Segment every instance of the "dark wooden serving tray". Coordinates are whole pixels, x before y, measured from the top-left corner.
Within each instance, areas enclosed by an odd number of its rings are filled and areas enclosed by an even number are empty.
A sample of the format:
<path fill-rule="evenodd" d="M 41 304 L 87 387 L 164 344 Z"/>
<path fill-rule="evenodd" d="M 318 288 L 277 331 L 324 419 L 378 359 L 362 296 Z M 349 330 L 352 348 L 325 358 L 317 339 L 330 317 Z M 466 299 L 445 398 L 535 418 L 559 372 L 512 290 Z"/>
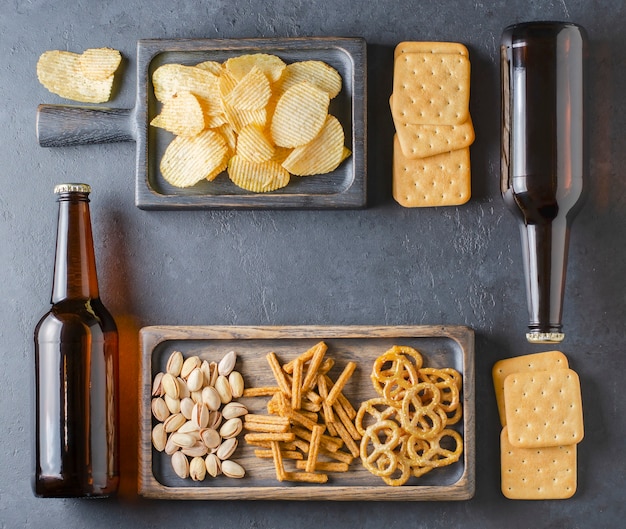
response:
<path fill-rule="evenodd" d="M 139 40 L 137 48 L 137 97 L 134 109 L 57 105 L 40 105 L 37 114 L 37 132 L 40 146 L 51 147 L 108 142 L 133 141 L 137 143 L 135 203 L 141 209 L 170 209 L 257 208 L 290 209 L 358 208 L 366 206 L 366 44 L 362 38 L 264 38 L 260 39 L 211 39 Z M 167 183 L 160 174 L 159 163 L 165 149 L 173 137 L 169 132 L 149 126 L 150 120 L 160 112 L 159 104 L 154 96 L 151 80 L 154 69 L 165 63 L 195 64 L 207 60 L 222 61 L 237 55 L 258 52 L 276 54 L 286 62 L 305 60 L 321 60 L 333 66 L 343 77 L 343 89 L 331 102 L 329 112 L 337 117 L 342 124 L 352 156 L 331 173 L 312 177 L 294 177 L 287 187 L 274 192 L 255 194 L 238 188 L 223 174 L 212 182 L 202 182 L 190 188 L 176 188 Z"/>
<path fill-rule="evenodd" d="M 210 499 L 233 500 L 250 499 L 410 501 L 437 500 L 465 500 L 473 497 L 475 485 L 474 332 L 465 326 L 352 326 L 344 327 L 322 326 L 266 327 L 210 326 L 205 327 L 153 326 L 140 330 L 141 363 L 140 400 L 139 493 L 146 497 L 168 499 Z M 285 363 L 321 340 L 328 344 L 327 354 L 337 362 L 330 374 L 333 381 L 348 361 L 357 361 L 358 367 L 343 392 L 357 408 L 362 401 L 376 396 L 369 377 L 373 361 L 393 345 L 411 345 L 423 353 L 425 365 L 435 367 L 453 367 L 463 374 L 462 402 L 464 407 L 464 418 L 457 426 L 464 439 L 464 454 L 458 462 L 450 466 L 433 470 L 420 478 L 412 478 L 402 487 L 390 487 L 363 468 L 359 460 L 355 460 L 347 473 L 331 473 L 329 481 L 323 485 L 277 482 L 271 460 L 258 460 L 242 438 L 233 458 L 246 468 L 246 478 L 232 479 L 220 476 L 199 482 L 179 479 L 171 469 L 170 457 L 152 449 L 151 431 L 154 424 L 151 412 L 151 388 L 154 375 L 163 370 L 171 352 L 178 349 L 184 356 L 199 355 L 202 359 L 218 360 L 231 349 L 238 352 L 237 368 L 243 375 L 248 387 L 276 384 L 264 357 L 272 350 Z M 267 397 L 238 399 L 252 411 L 263 412 Z"/>

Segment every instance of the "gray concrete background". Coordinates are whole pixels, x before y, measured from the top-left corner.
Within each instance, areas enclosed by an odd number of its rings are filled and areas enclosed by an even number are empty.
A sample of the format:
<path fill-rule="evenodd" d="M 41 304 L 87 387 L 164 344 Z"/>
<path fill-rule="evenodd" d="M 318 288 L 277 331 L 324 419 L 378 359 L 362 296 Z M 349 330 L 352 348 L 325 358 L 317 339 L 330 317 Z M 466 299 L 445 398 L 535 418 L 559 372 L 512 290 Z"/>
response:
<path fill-rule="evenodd" d="M 476 1 L 472 2 L 219 0 L 209 1 L 122 0 L 69 2 L 8 0 L 0 4 L 0 227 L 1 371 L 0 527 L 194 527 L 255 528 L 286 527 L 403 527 L 558 528 L 623 526 L 626 422 L 626 400 L 622 397 L 626 359 L 624 352 L 626 199 L 625 168 L 626 15 L 622 1 Z M 184 502 L 150 501 L 136 497 L 137 329 L 148 324 L 441 324 L 467 324 L 476 330 L 477 489 L 474 500 L 455 503 Z M 265 36 L 362 36 L 368 41 L 369 103 L 368 154 L 370 207 L 357 211 L 238 211 L 144 212 L 134 207 L 134 143 L 58 149 L 40 149 L 35 136 L 35 113 L 38 103 L 64 103 L 37 83 L 34 65 L 44 49 L 82 50 L 89 47 L 112 46 L 125 55 L 123 79 L 112 106 L 132 107 L 135 95 L 135 49 L 138 38 L 261 37 Z M 564 320 L 567 337 L 562 347 L 582 381 L 587 436 L 579 448 L 579 489 L 573 500 L 512 503 L 499 492 L 499 426 L 490 377 L 491 365 L 500 358 L 546 349 L 525 343 L 526 312 L 517 228 L 499 195 L 499 92 L 498 43 L 504 26 L 535 18 L 577 21 L 586 27 L 591 39 L 589 126 L 591 175 L 588 200 L 573 228 Z M 49 304 L 57 206 L 51 190 L 56 182 L 84 180 L 93 185 L 92 208 L 102 297 L 118 321 L 122 337 L 123 483 L 119 498 L 105 501 L 39 500 L 31 495 L 31 397 L 34 325 Z M 477 139 L 472 149 L 473 198 L 460 208 L 406 210 L 391 199 L 390 180 L 392 125 L 389 110 L 393 47 L 402 40 L 456 40 L 469 46 L 472 63 L 472 112 Z"/>

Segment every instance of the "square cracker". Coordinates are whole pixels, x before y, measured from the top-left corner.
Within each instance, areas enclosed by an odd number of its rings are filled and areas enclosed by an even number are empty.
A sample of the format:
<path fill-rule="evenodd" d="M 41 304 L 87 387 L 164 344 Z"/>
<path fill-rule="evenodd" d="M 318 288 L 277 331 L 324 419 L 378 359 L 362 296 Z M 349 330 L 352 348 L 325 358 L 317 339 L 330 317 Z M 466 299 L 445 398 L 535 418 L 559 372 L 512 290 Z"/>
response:
<path fill-rule="evenodd" d="M 510 374 L 530 371 L 560 369 L 569 367 L 568 360 L 564 353 L 558 351 L 548 351 L 504 359 L 495 363 L 492 369 L 492 374 L 493 382 L 499 414 L 502 426 L 506 426 L 506 417 L 504 395 L 504 380 Z"/>
<path fill-rule="evenodd" d="M 549 371 L 534 371 L 522 373 L 514 373 L 506 377 L 504 383 L 504 399 L 506 403 L 506 419 L 509 441 L 513 446 L 525 448 L 541 448 L 553 446 L 576 444 L 581 441 L 584 435 L 582 402 L 579 378 L 576 372 L 570 369 L 557 369 Z"/>
<path fill-rule="evenodd" d="M 469 147 L 420 159 L 408 159 L 403 154 L 397 135 L 394 136 L 392 190 L 394 198 L 399 204 L 405 207 L 424 207 L 461 205 L 468 201 L 471 195 L 471 173 Z"/>
<path fill-rule="evenodd" d="M 512 446 L 509 442 L 506 426 L 501 432 L 501 489 L 504 496 L 510 499 L 535 500 L 558 499 L 566 499 L 570 497 L 576 492 L 577 484 L 577 445 L 560 446 L 545 448 L 520 448 Z"/>
<path fill-rule="evenodd" d="M 468 56 L 469 54 L 467 49 L 463 44 L 455 42 L 446 42 L 412 41 L 399 42 L 394 51 L 394 59 L 404 53 L 414 53 L 418 52 L 427 53 L 441 53 L 458 54 Z"/>
<path fill-rule="evenodd" d="M 470 63 L 468 57 L 459 54 L 405 53 L 398 56 L 394 62 L 393 97 L 393 113 L 402 121 L 415 124 L 444 124 L 449 125 L 460 124 L 468 120 L 469 115 Z"/>
<path fill-rule="evenodd" d="M 406 158 L 421 158 L 468 147 L 474 142 L 475 134 L 471 117 L 465 122 L 459 125 L 437 125 L 423 124 L 425 125 L 406 123 L 394 117 L 394 124 L 402 152 Z M 393 95 L 390 99 L 390 104 L 393 114 Z"/>

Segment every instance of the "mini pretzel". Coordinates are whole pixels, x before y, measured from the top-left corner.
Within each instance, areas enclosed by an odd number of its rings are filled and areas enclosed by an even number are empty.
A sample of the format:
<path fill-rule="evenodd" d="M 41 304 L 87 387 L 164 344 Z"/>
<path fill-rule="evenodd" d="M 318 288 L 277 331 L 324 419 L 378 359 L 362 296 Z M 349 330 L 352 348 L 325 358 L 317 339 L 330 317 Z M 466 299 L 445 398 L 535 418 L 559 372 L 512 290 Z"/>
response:
<path fill-rule="evenodd" d="M 393 421 L 387 420 L 383 420 L 372 425 L 367 428 L 361 441 L 360 448 L 360 456 L 364 466 L 372 473 L 380 477 L 392 475 L 397 466 L 398 460 L 394 450 L 400 442 L 401 433 L 399 425 Z M 371 443 L 372 448 L 371 453 L 368 449 Z M 381 462 L 377 461 L 382 457 Z"/>
<path fill-rule="evenodd" d="M 409 433 L 427 439 L 434 437 L 444 428 L 447 420 L 447 416 L 440 405 L 441 393 L 435 384 L 423 382 L 416 385 L 405 394 L 402 403 L 402 408 L 401 419 L 403 428 Z M 425 405 L 423 401 L 427 402 Z"/>
<path fill-rule="evenodd" d="M 375 360 L 372 370 L 371 377 L 374 388 L 380 395 L 390 399 L 401 399 L 404 392 L 418 382 L 417 370 L 421 367 L 422 363 L 421 356 L 417 351 L 409 347 L 394 346 Z"/>
<path fill-rule="evenodd" d="M 396 401 L 392 401 L 381 397 L 382 398 L 374 398 L 363 402 L 359 408 L 354 423 L 357 430 L 363 436 L 367 427 L 364 424 L 366 414 L 372 416 L 376 421 L 380 421 L 392 418 L 400 410 L 400 403 Z M 381 411 L 377 407 L 385 407 Z"/>
<path fill-rule="evenodd" d="M 429 440 L 429 449 L 422 450 L 423 445 L 418 443 L 416 439 L 412 435 L 407 444 L 407 454 L 412 462 L 416 465 L 436 468 L 449 465 L 459 460 L 463 450 L 463 444 L 460 434 L 454 430 L 450 429 L 444 429 L 441 434 L 433 439 Z M 440 442 L 446 438 L 451 438 L 454 442 L 454 449 L 452 450 L 442 447 Z"/>
<path fill-rule="evenodd" d="M 447 413 L 455 411 L 459 404 L 459 390 L 456 381 L 447 371 L 433 368 L 421 368 L 418 373 L 420 380 L 434 384 L 440 390 L 441 396 L 441 401 L 440 405 Z"/>

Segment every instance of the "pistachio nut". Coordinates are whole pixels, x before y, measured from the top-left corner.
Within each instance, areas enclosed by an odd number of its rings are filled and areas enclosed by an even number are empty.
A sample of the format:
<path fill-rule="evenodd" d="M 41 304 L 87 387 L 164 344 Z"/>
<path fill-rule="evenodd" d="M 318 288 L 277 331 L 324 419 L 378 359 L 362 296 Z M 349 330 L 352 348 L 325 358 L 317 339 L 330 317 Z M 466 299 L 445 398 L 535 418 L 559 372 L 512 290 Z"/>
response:
<path fill-rule="evenodd" d="M 193 408 L 195 404 L 193 400 L 189 397 L 184 397 L 180 402 L 180 412 L 184 415 L 186 419 L 191 420 Z"/>
<path fill-rule="evenodd" d="M 238 436 L 237 435 L 242 432 L 243 424 L 240 418 L 233 418 L 226 421 L 220 428 L 219 433 L 223 439 L 227 439 Z"/>
<path fill-rule="evenodd" d="M 173 398 L 166 394 L 164 397 L 165 404 L 166 404 L 169 410 L 172 414 L 180 412 L 180 399 L 176 398 L 177 399 Z"/>
<path fill-rule="evenodd" d="M 205 464 L 207 472 L 211 477 L 215 477 L 221 473 L 221 463 L 217 456 L 213 453 L 206 455 Z"/>
<path fill-rule="evenodd" d="M 203 386 L 204 380 L 204 375 L 199 367 L 195 367 L 197 368 L 193 369 L 187 378 L 187 386 L 190 392 L 195 392 L 201 390 Z"/>
<path fill-rule="evenodd" d="M 236 363 L 237 355 L 235 351 L 230 351 L 222 358 L 218 364 L 218 374 L 226 377 L 231 373 L 234 368 Z"/>
<path fill-rule="evenodd" d="M 223 461 L 221 466 L 223 474 L 228 477 L 233 478 L 243 478 L 245 475 L 245 469 L 239 464 L 234 461 L 230 460 Z"/>
<path fill-rule="evenodd" d="M 210 412 L 206 404 L 200 402 L 195 404 L 192 413 L 192 421 L 197 425 L 198 429 L 206 428 L 208 425 L 210 417 Z"/>
<path fill-rule="evenodd" d="M 164 422 L 164 428 L 167 433 L 171 433 L 177 431 L 186 421 L 185 417 L 180 413 L 176 413 L 178 414 L 173 414 L 168 417 Z"/>
<path fill-rule="evenodd" d="M 179 385 L 177 380 L 174 376 L 169 373 L 165 373 L 161 380 L 161 385 L 164 393 L 172 398 L 180 398 L 180 390 Z"/>
<path fill-rule="evenodd" d="M 152 413 L 157 420 L 161 422 L 165 421 L 170 415 L 170 411 L 162 397 L 157 397 L 152 399 L 151 405 Z"/>
<path fill-rule="evenodd" d="M 182 453 L 190 457 L 202 457 L 206 456 L 208 451 L 207 448 L 202 441 L 197 441 L 193 446 L 185 448 L 181 448 Z"/>
<path fill-rule="evenodd" d="M 166 371 L 176 377 L 180 375 L 183 364 L 183 357 L 182 353 L 178 351 L 174 351 L 170 356 L 167 362 L 166 367 Z"/>
<path fill-rule="evenodd" d="M 202 362 L 198 356 L 191 356 L 184 360 L 181 370 L 180 375 L 183 379 L 187 379 L 187 378 L 193 370 L 200 367 Z"/>
<path fill-rule="evenodd" d="M 167 434 L 164 429 L 163 423 L 159 423 L 155 425 L 152 431 L 151 437 L 154 448 L 161 453 L 165 448 L 167 440 Z"/>
<path fill-rule="evenodd" d="M 238 417 L 241 417 L 247 414 L 248 412 L 247 408 L 242 404 L 236 401 L 232 401 L 225 405 L 222 410 L 222 414 L 223 418 L 227 420 Z"/>
<path fill-rule="evenodd" d="M 181 448 L 190 448 L 197 442 L 193 435 L 186 433 L 175 432 L 171 434 L 172 443 L 173 443 Z"/>
<path fill-rule="evenodd" d="M 214 387 L 210 386 L 205 386 L 202 391 L 202 400 L 208 407 L 212 411 L 219 410 L 221 403 L 220 395 Z"/>
<path fill-rule="evenodd" d="M 215 387 L 220 397 L 222 404 L 228 404 L 232 399 L 232 392 L 227 378 L 223 375 L 219 375 L 216 381 Z"/>
<path fill-rule="evenodd" d="M 212 428 L 205 428 L 200 431 L 200 436 L 203 442 L 207 448 L 212 449 L 219 447 L 222 441 L 221 437 L 218 431 Z"/>
<path fill-rule="evenodd" d="M 243 377 L 240 372 L 233 370 L 228 376 L 228 381 L 231 388 L 232 398 L 238 398 L 242 396 L 244 391 L 244 381 Z"/>
<path fill-rule="evenodd" d="M 234 437 L 229 439 L 224 440 L 217 450 L 216 455 L 220 460 L 224 461 L 231 457 L 238 445 L 238 440 Z"/>
<path fill-rule="evenodd" d="M 186 456 L 182 452 L 178 451 L 173 454 L 171 459 L 172 465 L 174 471 L 180 478 L 184 479 L 189 476 L 189 462 Z"/>
<path fill-rule="evenodd" d="M 161 385 L 161 381 L 164 373 L 160 372 L 155 375 L 153 382 L 151 395 L 154 397 L 159 396 L 163 396 L 164 393 Z"/>
<path fill-rule="evenodd" d="M 202 456 L 196 456 L 191 459 L 189 466 L 189 475 L 193 481 L 204 481 L 206 474 L 206 468 L 204 460 Z"/>

